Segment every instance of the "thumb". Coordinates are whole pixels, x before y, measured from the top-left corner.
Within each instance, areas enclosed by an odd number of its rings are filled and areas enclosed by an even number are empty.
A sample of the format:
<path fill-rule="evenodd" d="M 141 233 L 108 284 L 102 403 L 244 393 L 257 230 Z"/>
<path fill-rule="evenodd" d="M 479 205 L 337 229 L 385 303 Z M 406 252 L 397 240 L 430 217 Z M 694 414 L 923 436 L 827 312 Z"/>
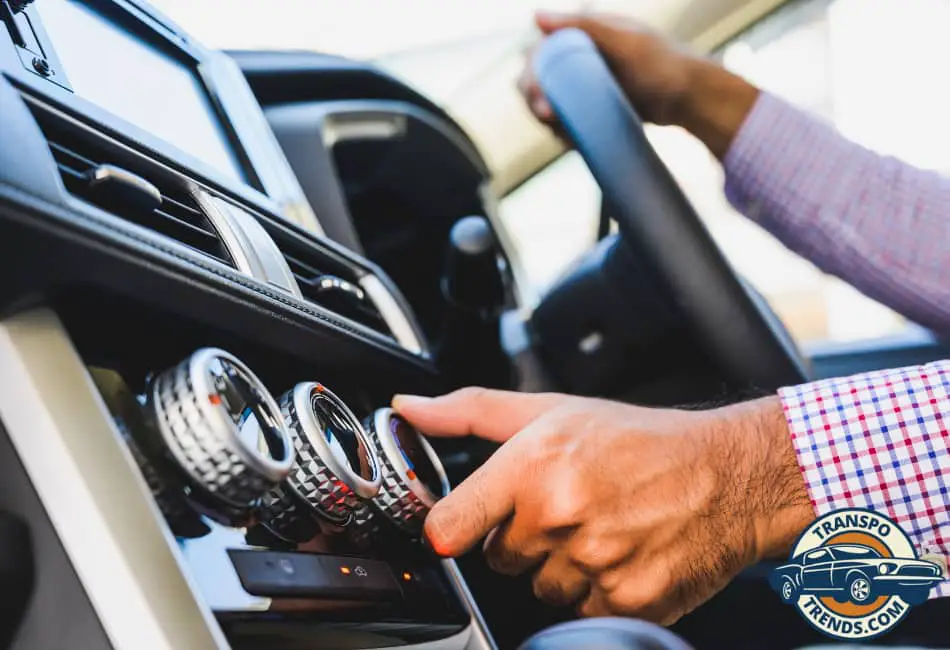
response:
<path fill-rule="evenodd" d="M 395 411 L 422 432 L 436 436 L 456 436 L 473 435 L 496 442 L 506 441 L 544 413 L 563 401 L 566 396 L 550 393 L 528 394 L 472 387 L 463 389 L 435 398 L 401 395 L 394 397 L 392 404 Z"/>

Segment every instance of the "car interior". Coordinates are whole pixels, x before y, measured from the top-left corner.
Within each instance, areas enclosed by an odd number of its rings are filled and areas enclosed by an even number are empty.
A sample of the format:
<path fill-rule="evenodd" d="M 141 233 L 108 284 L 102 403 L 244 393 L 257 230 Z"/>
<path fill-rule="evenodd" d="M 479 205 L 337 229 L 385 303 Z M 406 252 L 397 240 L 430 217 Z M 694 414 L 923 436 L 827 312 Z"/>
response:
<path fill-rule="evenodd" d="M 950 346 L 808 269 L 823 303 L 797 286 L 781 295 L 796 265 L 721 214 L 725 207 L 696 192 L 707 181 L 721 193 L 721 177 L 676 134 L 645 127 L 618 91 L 606 65 L 580 32 L 565 32 L 545 41 L 535 60 L 538 78 L 564 128 L 563 139 L 530 120 L 518 102 L 513 80 L 529 44 L 532 3 L 461 3 L 475 13 L 503 12 L 510 25 L 452 45 L 442 4 L 408 3 L 404 11 L 433 16 L 424 49 L 396 47 L 386 56 L 344 51 L 350 33 L 376 33 L 392 12 L 368 3 L 233 3 L 127 0 L 0 0 L 0 647 L 18 650 L 83 649 L 515 649 L 543 630 L 577 619 L 575 611 L 536 601 L 529 576 L 507 577 L 491 572 L 479 548 L 456 560 L 439 559 L 421 540 L 422 521 L 434 502 L 488 459 L 498 446 L 475 438 L 424 439 L 387 407 L 396 393 L 436 395 L 467 386 L 580 394 L 652 406 L 692 408 L 740 401 L 804 381 L 947 358 Z M 629 14 L 729 65 L 739 65 L 786 33 L 813 35 L 856 14 L 850 0 L 628 0 L 603 6 Z M 669 628 L 672 636 L 627 638 L 543 635 L 525 648 L 771 648 L 832 645 L 769 589 L 768 575 L 779 559 L 744 570 L 725 590 Z M 899 628 L 871 645 L 946 647 L 950 601 L 934 600 L 915 608 Z M 754 73 L 766 80 L 772 64 L 780 81 L 819 69 L 762 53 Z M 878 316 L 893 329 L 851 337 L 840 332 Z M 920 17 L 928 1 L 893 2 L 888 11 Z M 328 46 L 298 24 L 320 25 Z M 677 151 L 698 164 L 677 167 Z"/>

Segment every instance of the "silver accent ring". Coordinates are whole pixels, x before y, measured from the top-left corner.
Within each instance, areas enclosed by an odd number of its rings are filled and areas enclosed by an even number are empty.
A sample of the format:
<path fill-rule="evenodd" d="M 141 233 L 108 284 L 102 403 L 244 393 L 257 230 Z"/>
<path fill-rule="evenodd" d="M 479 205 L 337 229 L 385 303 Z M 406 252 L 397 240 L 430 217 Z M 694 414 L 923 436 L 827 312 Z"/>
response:
<path fill-rule="evenodd" d="M 236 357 L 220 349 L 202 348 L 175 367 L 159 375 L 153 383 L 151 395 L 159 430 L 172 456 L 197 485 L 230 505 L 241 508 L 251 505 L 272 487 L 285 478 L 289 472 L 293 461 L 291 437 L 283 423 L 278 405 L 257 377 Z M 233 366 L 254 389 L 263 407 L 270 412 L 284 452 L 281 458 L 269 457 L 243 439 L 237 426 L 222 407 L 217 389 L 211 382 L 211 364 L 216 360 L 222 360 Z"/>
<path fill-rule="evenodd" d="M 314 382 L 303 382 L 280 398 L 280 407 L 291 433 L 296 453 L 296 460 L 285 483 L 318 512 L 333 523 L 343 525 L 349 523 L 362 498 L 369 499 L 376 495 L 380 487 L 380 474 L 379 463 L 371 443 L 358 419 L 341 399 L 321 384 Z M 364 478 L 344 463 L 331 446 L 327 434 L 314 412 L 315 400 L 323 400 L 342 420 L 356 439 L 356 443 L 370 465 L 372 479 Z"/>
<path fill-rule="evenodd" d="M 405 457 L 398 447 L 390 425 L 396 415 L 391 408 L 380 408 L 372 415 L 373 440 L 383 466 L 383 478 L 381 488 L 374 500 L 375 505 L 396 524 L 414 536 L 421 533 L 425 517 L 442 495 L 435 495 L 411 469 Z M 432 465 L 441 483 L 443 496 L 450 491 L 449 483 L 439 457 L 425 438 L 417 433 L 417 442 Z"/>

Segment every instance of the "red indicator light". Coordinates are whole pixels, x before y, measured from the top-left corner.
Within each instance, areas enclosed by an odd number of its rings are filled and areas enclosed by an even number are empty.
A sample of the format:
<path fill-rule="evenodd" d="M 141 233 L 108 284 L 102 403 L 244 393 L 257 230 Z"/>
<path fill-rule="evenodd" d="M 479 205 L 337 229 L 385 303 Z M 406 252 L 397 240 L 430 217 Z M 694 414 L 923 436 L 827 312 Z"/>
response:
<path fill-rule="evenodd" d="M 351 570 L 349 567 L 343 566 L 340 569 L 341 574 L 345 575 L 349 575 L 351 574 Z"/>

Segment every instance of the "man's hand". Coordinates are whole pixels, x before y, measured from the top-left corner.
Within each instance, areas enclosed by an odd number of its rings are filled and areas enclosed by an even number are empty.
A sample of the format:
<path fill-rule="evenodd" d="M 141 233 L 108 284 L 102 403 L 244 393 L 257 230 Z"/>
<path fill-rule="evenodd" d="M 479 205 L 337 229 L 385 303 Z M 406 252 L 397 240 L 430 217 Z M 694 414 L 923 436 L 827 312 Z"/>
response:
<path fill-rule="evenodd" d="M 712 62 L 689 53 L 632 20 L 619 16 L 582 14 L 570 15 L 539 13 L 535 20 L 545 35 L 566 27 L 575 27 L 587 33 L 598 47 L 630 101 L 643 119 L 657 124 L 681 126 L 700 138 L 715 155 L 722 158 L 759 94 L 756 88 Z M 519 81 L 519 87 L 533 113 L 545 123 L 554 124 L 556 120 L 553 111 L 539 88 L 529 60 Z"/>
<path fill-rule="evenodd" d="M 629 615 L 669 624 L 717 593 L 741 569 L 763 557 L 783 553 L 814 516 L 777 397 L 709 411 L 646 409 L 608 401 L 553 394 L 522 394 L 467 388 L 438 399 L 397 396 L 393 407 L 423 432 L 443 436 L 473 435 L 504 443 L 497 452 L 430 512 L 425 535 L 436 552 L 446 556 L 459 556 L 487 535 L 484 549 L 492 567 L 506 574 L 516 574 L 538 567 L 533 582 L 538 597 L 555 604 L 579 603 L 582 615 Z"/>

